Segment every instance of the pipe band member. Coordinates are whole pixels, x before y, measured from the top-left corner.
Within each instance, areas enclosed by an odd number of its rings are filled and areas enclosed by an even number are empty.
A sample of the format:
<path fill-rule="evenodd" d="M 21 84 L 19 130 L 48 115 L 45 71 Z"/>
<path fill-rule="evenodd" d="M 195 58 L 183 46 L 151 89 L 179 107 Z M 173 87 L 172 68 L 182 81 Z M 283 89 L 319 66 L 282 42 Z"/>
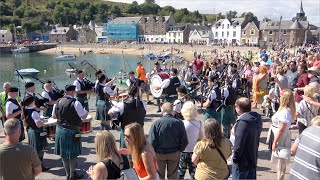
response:
<path fill-rule="evenodd" d="M 57 119 L 56 133 L 55 142 L 55 146 L 54 153 L 61 156 L 62 158 L 63 165 L 65 169 L 66 173 L 68 179 L 82 179 L 83 175 L 76 174 L 75 170 L 76 168 L 76 161 L 77 157 L 81 154 L 82 148 L 81 143 L 80 128 L 82 125 L 82 120 L 86 120 L 88 113 L 83 107 L 79 101 L 74 98 L 76 86 L 72 85 L 65 85 L 65 96 L 57 101 L 53 108 L 52 117 Z"/>
<path fill-rule="evenodd" d="M 36 93 L 35 83 L 33 82 L 27 82 L 25 85 L 25 97 L 29 96 L 33 96 L 35 99 L 35 104 L 36 108 L 35 108 L 39 113 L 41 110 L 45 111 L 47 109 L 45 108 L 44 107 L 44 103 L 48 101 L 45 99 L 40 99 L 36 96 L 35 91 Z"/>
<path fill-rule="evenodd" d="M 85 84 L 84 77 L 84 72 L 82 70 L 78 70 L 77 73 L 77 78 L 74 82 L 73 85 L 77 88 L 75 89 L 76 93 L 76 100 L 80 102 L 83 107 L 84 107 L 86 111 L 89 111 L 89 106 L 88 101 L 87 94 L 90 94 L 94 92 L 90 89 L 87 89 Z"/>
<path fill-rule="evenodd" d="M 137 85 L 133 84 L 129 87 L 129 98 L 123 101 L 118 103 L 109 110 L 108 114 L 112 116 L 119 114 L 118 121 L 113 122 L 119 125 L 119 123 L 121 123 L 120 142 L 120 148 L 121 148 L 125 147 L 124 138 L 124 130 L 126 125 L 136 122 L 143 126 L 146 113 L 146 103 L 145 101 L 141 101 L 139 97 L 139 89 Z"/>
<path fill-rule="evenodd" d="M 43 115 L 46 117 L 51 117 L 53 109 L 53 106 L 56 102 L 59 97 L 58 98 L 57 92 L 56 94 L 53 90 L 52 81 L 48 80 L 44 85 L 44 89 L 41 94 L 44 98 L 48 99 L 47 105 L 48 105 L 46 110 L 44 111 Z"/>
<path fill-rule="evenodd" d="M 8 98 L 6 102 L 6 119 L 14 118 L 19 120 L 20 124 L 21 132 L 19 139 L 19 142 L 23 141 L 25 139 L 24 126 L 21 117 L 21 111 L 22 113 L 21 107 L 17 99 L 18 97 L 18 93 L 19 89 L 16 87 L 10 87 L 9 90 L 8 94 Z"/>
<path fill-rule="evenodd" d="M 149 84 L 152 85 L 152 82 L 150 80 L 152 75 L 154 74 L 158 74 L 164 71 L 162 70 L 159 62 L 158 61 L 154 63 L 154 68 L 149 75 L 148 73 L 147 76 L 148 81 L 149 79 Z M 161 105 L 160 98 L 157 98 L 156 100 L 158 108 L 157 112 L 161 112 L 161 107 L 160 107 Z"/>
<path fill-rule="evenodd" d="M 1 118 L 2 124 L 3 126 L 6 119 L 5 114 L 6 116 L 6 102 L 8 98 L 8 93 L 11 86 L 12 85 L 8 82 L 5 82 L 3 85 L 3 90 L 5 90 L 1 92 L 0 96 L 1 102 L 0 102 L 1 104 L 0 108 L 1 110 L 2 116 Z M 18 98 L 15 99 L 18 100 Z"/>
<path fill-rule="evenodd" d="M 98 77 L 99 83 L 97 86 L 97 103 L 96 118 L 97 120 L 101 120 L 101 130 L 110 130 L 110 122 L 112 118 L 111 117 L 108 113 L 109 109 L 111 109 L 111 104 L 109 100 L 110 96 L 114 96 L 116 93 L 116 91 L 112 90 L 110 86 L 116 79 L 117 78 L 114 78 L 106 84 L 106 77 L 104 74 L 100 74 Z"/>
<path fill-rule="evenodd" d="M 172 68 L 170 71 L 170 77 L 169 79 L 165 79 L 161 84 L 160 87 L 156 86 L 154 86 L 154 89 L 159 90 L 159 89 L 163 89 L 165 96 L 165 101 L 168 102 L 173 103 L 176 99 L 177 101 L 178 97 L 176 89 L 177 88 L 181 85 L 183 84 L 181 80 L 177 77 L 177 72 L 178 72 L 176 68 Z"/>
<path fill-rule="evenodd" d="M 37 153 L 38 156 L 41 162 L 43 162 L 44 152 L 44 150 L 48 143 L 46 138 L 47 133 L 43 131 L 44 122 L 41 120 L 40 115 L 36 110 L 35 107 L 35 98 L 32 96 L 26 96 L 22 104 L 23 104 L 22 117 L 26 126 L 28 137 L 28 144 L 36 149 Z M 46 171 L 50 169 L 45 167 L 44 167 L 42 163 L 42 171 Z"/>
<path fill-rule="evenodd" d="M 201 105 L 200 103 L 200 107 L 205 107 L 205 120 L 210 119 L 208 118 L 213 118 L 219 121 L 220 123 L 221 119 L 221 112 L 218 112 L 217 109 L 221 104 L 221 91 L 218 82 L 218 76 L 210 76 L 208 82 L 209 89 L 207 92 L 206 97 L 206 101 Z"/>
<path fill-rule="evenodd" d="M 178 119 L 184 120 L 183 115 L 182 117 L 181 110 L 184 102 L 185 102 L 191 99 L 191 98 L 188 94 L 187 88 L 184 86 L 182 85 L 177 88 L 178 99 L 174 101 L 173 106 L 173 116 Z"/>

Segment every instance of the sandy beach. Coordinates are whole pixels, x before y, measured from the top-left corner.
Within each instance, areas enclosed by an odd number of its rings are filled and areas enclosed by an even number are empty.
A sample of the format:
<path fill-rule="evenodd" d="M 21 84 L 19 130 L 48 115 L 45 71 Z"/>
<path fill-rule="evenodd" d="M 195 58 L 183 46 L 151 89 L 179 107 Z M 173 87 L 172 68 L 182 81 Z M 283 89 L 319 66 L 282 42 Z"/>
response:
<path fill-rule="evenodd" d="M 229 46 L 225 48 L 219 46 L 215 46 L 193 45 L 194 46 L 186 45 L 182 45 L 160 44 L 122 44 L 112 45 L 100 43 L 100 44 L 93 43 L 85 44 L 73 44 L 62 44 L 55 48 L 39 52 L 44 53 L 55 54 L 60 55 L 61 51 L 67 54 L 74 54 L 78 55 L 82 52 L 85 52 L 91 50 L 96 54 L 118 54 L 131 55 L 142 56 L 143 54 L 150 53 L 159 54 L 170 53 L 172 50 L 174 55 L 179 55 L 183 57 L 187 60 L 193 60 L 194 52 L 200 52 L 203 56 L 206 61 L 212 58 L 211 50 L 216 49 L 218 54 L 223 54 L 223 52 L 228 50 L 233 51 L 240 51 L 243 56 L 250 48 L 254 53 L 258 52 L 259 48 L 255 47 L 244 47 L 234 46 L 236 47 Z"/>

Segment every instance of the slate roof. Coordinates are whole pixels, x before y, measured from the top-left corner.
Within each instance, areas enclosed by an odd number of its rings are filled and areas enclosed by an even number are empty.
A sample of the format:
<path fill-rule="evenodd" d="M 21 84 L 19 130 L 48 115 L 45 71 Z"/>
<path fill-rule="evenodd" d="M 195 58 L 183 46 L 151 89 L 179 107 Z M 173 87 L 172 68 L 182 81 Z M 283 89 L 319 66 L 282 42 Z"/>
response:
<path fill-rule="evenodd" d="M 294 22 L 290 20 L 282 20 L 280 26 L 280 21 L 275 21 L 261 22 L 260 26 L 260 30 L 278 30 L 279 28 L 279 24 L 281 29 L 290 29 Z M 300 26 L 301 24 L 300 28 L 308 29 L 309 25 L 309 22 L 307 21 L 299 21 Z"/>
<path fill-rule="evenodd" d="M 250 26 L 252 24 L 254 24 L 259 30 L 260 22 L 258 21 L 254 21 L 247 23 L 245 27 L 244 26 L 243 30 L 247 30 Z"/>
<path fill-rule="evenodd" d="M 56 27 L 56 28 L 51 30 L 50 34 L 66 34 L 69 30 L 71 28 L 67 27 Z"/>
<path fill-rule="evenodd" d="M 112 20 L 111 22 L 116 23 L 122 23 L 133 22 L 138 23 L 141 19 L 143 17 L 139 16 L 137 17 L 118 17 Z"/>

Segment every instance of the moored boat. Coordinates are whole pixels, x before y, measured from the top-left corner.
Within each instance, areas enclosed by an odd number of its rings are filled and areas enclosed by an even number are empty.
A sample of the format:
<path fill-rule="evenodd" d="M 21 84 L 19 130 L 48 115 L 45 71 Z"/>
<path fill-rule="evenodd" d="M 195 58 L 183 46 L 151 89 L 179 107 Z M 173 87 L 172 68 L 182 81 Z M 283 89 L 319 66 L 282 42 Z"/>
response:
<path fill-rule="evenodd" d="M 23 76 L 33 75 L 37 75 L 40 71 L 34 68 L 25 68 L 27 69 L 22 69 L 14 71 L 14 74 L 19 74 Z"/>
<path fill-rule="evenodd" d="M 55 60 L 58 61 L 66 61 L 75 60 L 76 58 L 76 56 L 68 54 L 64 54 L 66 55 L 61 55 L 57 57 L 55 57 Z"/>
<path fill-rule="evenodd" d="M 18 47 L 15 49 L 11 49 L 11 51 L 13 54 L 24 53 L 28 53 L 29 52 L 29 48 L 23 47 Z"/>

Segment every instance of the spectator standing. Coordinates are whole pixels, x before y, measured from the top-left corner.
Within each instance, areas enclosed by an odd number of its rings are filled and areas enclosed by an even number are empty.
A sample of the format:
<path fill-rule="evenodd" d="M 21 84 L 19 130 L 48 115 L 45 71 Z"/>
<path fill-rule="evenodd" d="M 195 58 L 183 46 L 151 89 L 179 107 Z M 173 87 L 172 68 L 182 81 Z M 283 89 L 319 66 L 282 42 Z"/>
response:
<path fill-rule="evenodd" d="M 147 102 L 148 104 L 152 104 L 152 103 L 149 99 L 149 95 L 150 91 L 148 81 L 147 83 L 146 72 L 141 62 L 138 62 L 137 65 L 136 71 L 138 78 L 141 82 L 140 89 L 140 96 L 142 99 L 142 93 L 145 93 L 146 95 Z"/>
<path fill-rule="evenodd" d="M 197 166 L 195 174 L 195 178 L 199 180 L 210 179 L 223 179 L 228 177 L 229 171 L 226 160 L 231 154 L 231 143 L 228 139 L 224 137 L 223 132 L 222 134 L 220 123 L 214 119 L 209 119 L 205 121 L 204 126 L 205 133 L 204 134 L 204 139 L 200 141 L 195 145 L 192 157 L 192 162 Z"/>
<path fill-rule="evenodd" d="M 257 162 L 259 143 L 260 136 L 262 128 L 262 122 L 261 117 L 258 113 L 251 111 L 251 104 L 249 99 L 243 97 L 236 100 L 235 107 L 236 111 L 239 116 L 233 128 L 234 134 L 235 132 L 234 143 L 233 161 L 232 170 L 232 179 L 256 179 L 256 172 Z"/>
<path fill-rule="evenodd" d="M 33 147 L 19 143 L 19 139 L 21 131 L 20 124 L 19 120 L 13 118 L 7 120 L 4 124 L 4 133 L 6 141 L 0 145 L 0 179 L 17 180 L 34 180 L 36 176 L 42 172 L 41 162 L 38 156 L 36 151 Z"/>
<path fill-rule="evenodd" d="M 195 179 L 194 174 L 195 176 L 195 167 L 191 160 L 191 159 L 193 152 L 194 147 L 197 142 L 202 139 L 203 131 L 203 129 L 202 122 L 195 119 L 198 113 L 197 114 L 197 109 L 195 105 L 192 101 L 188 101 L 183 104 L 182 110 L 181 108 L 181 113 L 184 118 L 183 122 L 186 130 L 188 141 L 189 142 L 187 146 L 183 152 L 181 154 L 179 166 L 178 177 L 178 179 L 184 179 L 185 174 L 187 169 L 188 169 L 190 176 L 191 179 Z"/>
<path fill-rule="evenodd" d="M 167 179 L 176 179 L 178 171 L 179 163 L 181 152 L 183 152 L 188 144 L 187 134 L 184 125 L 182 121 L 177 119 L 172 116 L 173 111 L 173 107 L 171 103 L 164 103 L 161 108 L 162 114 L 163 112 L 163 117 L 155 121 L 152 125 L 149 132 L 148 140 L 155 150 L 157 159 L 157 163 L 159 170 L 160 179 L 164 179 L 166 170 L 167 170 Z"/>
<path fill-rule="evenodd" d="M 296 61 L 291 61 L 289 65 L 289 69 L 286 73 L 285 76 L 287 77 L 288 81 L 288 88 L 292 90 L 294 88 L 295 84 L 295 79 L 297 79 L 298 75 L 297 67 L 296 65 Z"/>
<path fill-rule="evenodd" d="M 306 65 L 304 64 L 300 64 L 298 67 L 298 77 L 296 87 L 294 88 L 295 94 L 295 102 L 299 103 L 302 99 L 303 94 L 304 94 L 303 90 L 305 86 L 309 84 L 310 79 L 308 77 L 307 69 L 308 69 Z"/>
<path fill-rule="evenodd" d="M 202 69 L 204 65 L 204 63 L 201 59 L 201 55 L 199 55 L 201 54 L 197 55 L 197 57 L 194 61 L 193 63 L 194 71 L 197 75 L 200 74 Z"/>

